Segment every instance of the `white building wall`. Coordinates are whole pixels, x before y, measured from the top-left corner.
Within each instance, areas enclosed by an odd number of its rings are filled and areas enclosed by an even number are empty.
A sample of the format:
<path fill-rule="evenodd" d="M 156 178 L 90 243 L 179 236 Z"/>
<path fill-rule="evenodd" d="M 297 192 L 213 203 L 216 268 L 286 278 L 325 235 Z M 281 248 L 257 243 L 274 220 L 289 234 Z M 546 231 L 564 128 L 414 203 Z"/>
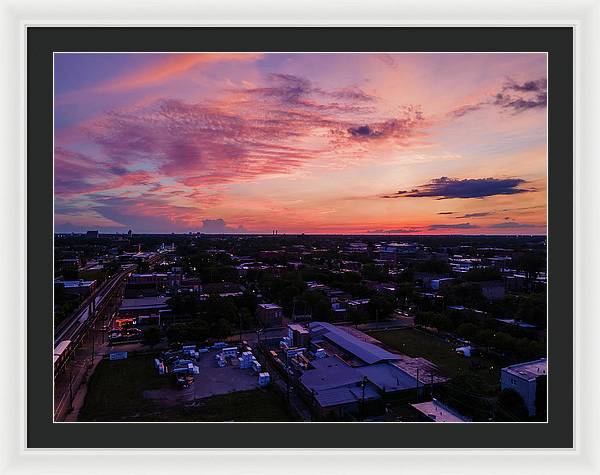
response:
<path fill-rule="evenodd" d="M 529 416 L 534 416 L 536 412 L 535 404 L 537 383 L 535 379 L 529 381 L 520 377 L 510 373 L 504 369 L 501 370 L 501 389 L 512 389 L 518 392 L 523 399 L 528 410 Z"/>

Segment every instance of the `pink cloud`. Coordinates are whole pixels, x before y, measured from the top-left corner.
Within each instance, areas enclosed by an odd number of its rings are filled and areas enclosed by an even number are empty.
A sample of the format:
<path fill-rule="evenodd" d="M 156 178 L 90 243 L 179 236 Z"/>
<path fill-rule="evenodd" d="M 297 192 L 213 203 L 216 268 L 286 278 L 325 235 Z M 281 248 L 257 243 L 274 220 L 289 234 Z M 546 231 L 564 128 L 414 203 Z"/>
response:
<path fill-rule="evenodd" d="M 378 118 L 370 113 L 372 120 L 371 125 L 363 126 L 364 122 L 355 114 L 367 112 L 360 104 L 373 102 L 373 98 L 354 88 L 326 92 L 302 78 L 286 75 L 278 75 L 270 78 L 268 87 L 239 89 L 231 92 L 229 99 L 212 102 L 192 103 L 171 99 L 162 99 L 135 109 L 112 111 L 87 128 L 88 136 L 102 148 L 107 156 L 117 158 L 125 163 L 145 162 L 153 164 L 161 174 L 174 178 L 186 186 L 195 187 L 247 181 L 261 176 L 290 173 L 308 162 L 337 154 L 342 147 L 348 149 L 348 156 L 363 141 L 368 138 L 408 147 L 411 138 L 423 136 L 424 119 L 419 109 L 408 107 L 398 117 Z M 360 131 L 367 127 L 374 131 L 370 137 L 361 136 Z M 351 101 L 360 103 L 356 107 Z"/>
<path fill-rule="evenodd" d="M 263 54 L 246 53 L 242 54 L 230 53 L 183 53 L 175 55 L 165 55 L 165 59 L 159 62 L 158 64 L 145 69 L 128 74 L 106 82 L 95 87 L 93 91 L 102 93 L 111 92 L 125 91 L 142 87 L 153 86 L 165 82 L 181 75 L 198 66 L 209 65 L 217 63 L 230 61 L 251 62 L 260 58 Z"/>

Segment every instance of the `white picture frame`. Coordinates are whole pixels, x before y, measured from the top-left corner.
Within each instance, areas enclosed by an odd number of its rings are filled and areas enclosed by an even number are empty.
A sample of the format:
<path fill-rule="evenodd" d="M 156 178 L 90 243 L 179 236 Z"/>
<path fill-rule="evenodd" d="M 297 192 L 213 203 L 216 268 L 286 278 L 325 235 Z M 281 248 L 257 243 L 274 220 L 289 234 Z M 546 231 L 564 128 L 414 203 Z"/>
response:
<path fill-rule="evenodd" d="M 156 2 L 129 0 L 80 1 L 58 0 L 0 0 L 0 41 L 4 74 L 0 75 L 0 146 L 4 152 L 0 161 L 2 224 L 0 239 L 3 267 L 1 282 L 4 323 L 0 343 L 3 355 L 0 368 L 3 379 L 0 412 L 0 474 L 27 473 L 143 473 L 147 474 L 191 471 L 205 473 L 325 473 L 329 474 L 378 473 L 535 474 L 600 474 L 600 383 L 598 367 L 600 348 L 596 341 L 600 328 L 595 305 L 597 271 L 600 267 L 600 253 L 595 242 L 600 232 L 600 217 L 598 210 L 597 184 L 600 179 L 600 95 L 597 90 L 600 79 L 600 0 L 574 0 L 559 2 L 505 0 L 492 2 L 429 0 L 396 2 L 392 0 L 334 1 L 231 0 L 227 2 L 183 0 Z M 27 26 L 48 26 L 487 26 L 574 26 L 575 63 L 574 232 L 574 332 L 575 336 L 574 375 L 574 448 L 559 450 L 362 450 L 351 449 L 205 450 L 40 450 L 26 448 L 25 380 L 26 246 L 25 44 Z"/>

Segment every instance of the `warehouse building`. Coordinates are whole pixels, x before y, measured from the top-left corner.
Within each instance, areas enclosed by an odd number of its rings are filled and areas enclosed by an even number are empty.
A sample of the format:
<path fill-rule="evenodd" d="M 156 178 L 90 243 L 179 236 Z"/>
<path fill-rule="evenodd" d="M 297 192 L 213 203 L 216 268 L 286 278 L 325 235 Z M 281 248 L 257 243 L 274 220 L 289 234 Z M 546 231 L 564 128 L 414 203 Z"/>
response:
<path fill-rule="evenodd" d="M 342 418 L 348 415 L 367 414 L 375 414 L 383 410 L 383 398 L 387 395 L 418 388 L 417 379 L 398 365 L 404 359 L 403 355 L 392 353 L 373 343 L 363 340 L 347 331 L 347 329 L 324 322 L 312 322 L 310 326 L 310 348 L 312 352 L 323 351 L 328 356 L 311 360 L 309 366 L 301 372 L 299 379 L 301 394 L 308 398 L 320 417 L 329 417 Z M 298 329 L 294 326 L 292 333 Z"/>

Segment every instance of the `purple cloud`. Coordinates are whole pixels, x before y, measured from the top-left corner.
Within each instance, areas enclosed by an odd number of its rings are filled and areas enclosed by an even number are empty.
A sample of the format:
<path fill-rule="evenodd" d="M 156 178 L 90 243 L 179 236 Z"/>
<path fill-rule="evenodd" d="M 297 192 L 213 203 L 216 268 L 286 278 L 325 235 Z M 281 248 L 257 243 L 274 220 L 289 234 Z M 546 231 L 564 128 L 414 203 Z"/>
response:
<path fill-rule="evenodd" d="M 503 195 L 509 195 L 527 192 L 534 190 L 518 188 L 516 187 L 527 182 L 519 178 L 510 178 L 500 179 L 496 178 L 462 179 L 443 177 L 431 180 L 429 183 L 423 185 L 408 192 L 403 190 L 399 191 L 392 195 L 384 195 L 383 198 L 418 197 L 433 197 L 439 200 L 459 198 L 465 199 L 472 198 L 483 198 L 488 196 Z"/>
<path fill-rule="evenodd" d="M 432 231 L 436 230 L 455 229 L 475 229 L 479 227 L 480 226 L 469 224 L 471 223 L 460 223 L 456 224 L 433 224 L 428 227 L 428 229 Z"/>
<path fill-rule="evenodd" d="M 515 228 L 522 228 L 541 227 L 545 227 L 540 225 L 536 224 L 521 223 L 513 221 L 506 221 L 502 222 L 496 223 L 489 225 L 489 228 L 497 229 L 508 228 L 512 229 Z"/>
<path fill-rule="evenodd" d="M 492 212 L 476 212 L 474 213 L 468 213 L 461 216 L 457 216 L 456 218 L 458 219 L 465 218 L 474 218 L 485 217 L 495 214 Z"/>
<path fill-rule="evenodd" d="M 220 218 L 216 219 L 207 219 L 203 220 L 202 225 L 199 229 L 199 232 L 210 234 L 222 234 L 245 233 L 249 232 L 241 225 L 237 227 L 228 226 L 224 220 Z"/>
<path fill-rule="evenodd" d="M 463 105 L 448 112 L 449 117 L 460 118 L 472 112 L 479 110 L 488 105 L 496 106 L 504 110 L 512 110 L 515 114 L 526 110 L 546 107 L 547 103 L 547 83 L 545 79 L 530 80 L 519 84 L 510 78 L 498 92 L 488 99 L 476 103 Z"/>

